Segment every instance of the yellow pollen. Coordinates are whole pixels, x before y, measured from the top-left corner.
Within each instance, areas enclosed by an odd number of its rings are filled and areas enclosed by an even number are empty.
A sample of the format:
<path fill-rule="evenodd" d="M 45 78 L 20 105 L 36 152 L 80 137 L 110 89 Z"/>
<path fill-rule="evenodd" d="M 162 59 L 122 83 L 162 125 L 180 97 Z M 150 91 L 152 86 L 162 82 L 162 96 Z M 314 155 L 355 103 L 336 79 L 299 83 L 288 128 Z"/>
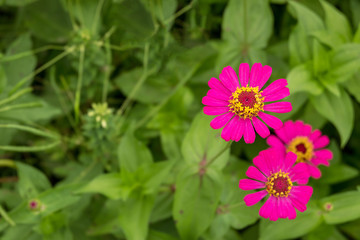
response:
<path fill-rule="evenodd" d="M 303 136 L 299 136 L 290 141 L 289 145 L 288 143 L 287 152 L 292 152 L 296 154 L 297 156 L 297 163 L 302 162 L 306 162 L 311 160 L 313 156 L 313 145 L 311 141 L 308 137 Z"/>
<path fill-rule="evenodd" d="M 228 101 L 229 103 L 230 112 L 234 113 L 235 114 L 244 119 L 248 119 L 246 118 L 252 119 L 252 118 L 257 116 L 260 111 L 264 111 L 263 109 L 264 105 L 263 100 L 264 102 L 264 98 L 259 91 L 258 87 L 243 87 L 239 88 L 239 86 L 232 94 L 232 95 Z"/>
<path fill-rule="evenodd" d="M 281 168 L 280 171 L 276 173 L 270 174 L 272 175 L 268 177 L 268 180 L 266 184 L 266 189 L 270 196 L 281 197 L 288 197 L 288 196 L 293 185 L 291 180 L 287 173 L 282 172 Z"/>

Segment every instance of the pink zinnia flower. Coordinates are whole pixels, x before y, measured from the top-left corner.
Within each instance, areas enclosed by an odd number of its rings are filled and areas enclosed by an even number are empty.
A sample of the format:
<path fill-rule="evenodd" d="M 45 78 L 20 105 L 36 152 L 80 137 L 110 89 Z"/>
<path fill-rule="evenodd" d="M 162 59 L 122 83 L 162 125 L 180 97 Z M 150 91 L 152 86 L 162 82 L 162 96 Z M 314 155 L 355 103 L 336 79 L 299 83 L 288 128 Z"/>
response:
<path fill-rule="evenodd" d="M 202 102 L 205 106 L 204 113 L 208 115 L 219 115 L 212 120 L 210 124 L 212 128 L 217 129 L 224 127 L 221 134 L 222 138 L 227 141 L 231 140 L 238 141 L 244 136 L 245 143 L 253 143 L 255 140 L 255 133 L 254 128 L 259 135 L 264 138 L 270 134 L 268 127 L 259 119 L 261 119 L 269 126 L 275 129 L 281 128 L 283 124 L 281 120 L 264 112 L 264 111 L 281 113 L 290 112 L 292 107 L 290 102 L 274 102 L 281 99 L 290 95 L 286 79 L 278 79 L 272 83 L 262 91 L 261 90 L 270 77 L 272 70 L 271 66 L 264 66 L 260 63 L 256 63 L 252 66 L 251 73 L 248 63 L 241 63 L 239 69 L 239 75 L 229 66 L 224 68 L 219 76 L 220 81 L 212 77 L 208 83 L 210 89 L 205 97 L 203 97 Z M 275 103 L 265 104 L 269 102 Z"/>
<path fill-rule="evenodd" d="M 256 167 L 252 166 L 249 167 L 246 173 L 247 176 L 253 179 L 242 179 L 239 183 L 239 188 L 243 190 L 251 190 L 264 188 L 264 190 L 246 195 L 243 200 L 247 206 L 251 206 L 257 203 L 267 195 L 269 195 L 269 197 L 259 211 L 260 216 L 275 221 L 279 218 L 287 218 L 292 219 L 296 218 L 296 213 L 295 208 L 302 212 L 306 210 L 306 206 L 311 196 L 313 191 L 312 187 L 303 185 L 294 185 L 294 183 L 302 184 L 307 182 L 309 176 L 305 171 L 304 173 L 305 164 L 301 163 L 294 165 L 297 157 L 294 153 L 290 152 L 285 156 L 274 149 L 266 149 L 268 150 L 261 151 L 258 156 L 253 159 L 253 162 Z"/>
<path fill-rule="evenodd" d="M 306 170 L 312 178 L 321 178 L 321 173 L 317 166 L 321 164 L 329 166 L 329 161 L 334 157 L 331 151 L 327 149 L 323 149 L 329 144 L 329 139 L 326 135 L 322 135 L 320 130 L 316 130 L 312 131 L 312 127 L 311 126 L 300 121 L 292 122 L 294 121 L 287 121 L 282 128 L 275 130 L 276 136 L 272 135 L 267 138 L 267 142 L 272 148 L 277 149 L 284 154 L 291 151 L 297 155 L 297 162 L 302 162 L 306 163 Z"/>

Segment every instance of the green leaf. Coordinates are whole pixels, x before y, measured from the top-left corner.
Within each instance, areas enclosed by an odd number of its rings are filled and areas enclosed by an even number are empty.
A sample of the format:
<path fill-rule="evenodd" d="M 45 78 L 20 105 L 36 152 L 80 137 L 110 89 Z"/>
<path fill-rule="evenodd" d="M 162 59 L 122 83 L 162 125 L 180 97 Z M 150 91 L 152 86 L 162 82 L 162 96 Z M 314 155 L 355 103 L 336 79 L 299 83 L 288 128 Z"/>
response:
<path fill-rule="evenodd" d="M 305 240 L 315 240 L 322 239 L 341 240 L 346 240 L 347 238 L 343 235 L 341 233 L 335 226 L 324 224 L 322 224 L 310 233 L 305 237 Z"/>
<path fill-rule="evenodd" d="M 169 174 L 175 162 L 173 161 L 164 161 L 160 162 L 157 162 L 148 167 L 145 168 L 145 172 L 143 176 L 144 178 L 143 182 L 144 188 L 143 194 L 151 194 L 156 193 L 156 192 L 161 184 L 164 180 Z"/>
<path fill-rule="evenodd" d="M 360 191 L 351 191 L 349 192 L 341 193 L 337 194 L 324 198 L 320 202 L 320 204 L 325 207 L 326 204 L 332 204 L 332 209 L 327 211 L 323 214 L 325 222 L 329 224 L 338 224 L 354 220 L 360 217 Z"/>
<path fill-rule="evenodd" d="M 121 169 L 124 169 L 129 172 L 134 172 L 141 166 L 150 166 L 153 161 L 153 159 L 150 151 L 145 144 L 135 138 L 135 137 L 129 130 L 122 139 L 118 149 L 119 164 Z"/>
<path fill-rule="evenodd" d="M 68 40 L 70 36 L 72 31 L 72 27 L 70 19 L 68 15 L 65 11 L 62 5 L 62 2 L 58 0 L 54 0 L 50 1 L 46 0 L 39 0 L 25 7 L 25 16 L 26 22 L 32 33 L 37 37 L 49 42 L 55 42 L 59 43 L 64 42 Z"/>
<path fill-rule="evenodd" d="M 315 76 L 321 75 L 322 74 L 328 71 L 330 67 L 330 62 L 329 55 L 325 48 L 317 41 L 319 40 L 314 39 L 313 42 L 313 53 L 314 57 L 313 62 L 313 71 Z"/>
<path fill-rule="evenodd" d="M 193 173 L 191 169 L 187 169 L 179 175 L 176 182 L 176 190 L 174 199 L 173 214 L 174 219 L 176 222 L 176 226 L 182 239 L 191 240 L 195 240 L 199 238 L 211 224 L 215 216 L 215 212 L 221 193 L 221 183 L 216 177 L 215 179 L 206 174 L 202 176 Z"/>
<path fill-rule="evenodd" d="M 228 145 L 228 143 L 220 137 L 220 130 L 215 130 L 210 127 L 210 122 L 213 116 L 208 116 L 201 112 L 194 119 L 190 128 L 184 139 L 181 150 L 184 158 L 187 163 L 191 165 L 196 165 L 203 161 L 203 165 L 204 164 L 212 159 Z M 214 165 L 221 169 L 225 166 L 229 158 L 230 149 L 228 149 L 218 157 L 214 163 Z"/>
<path fill-rule="evenodd" d="M 163 232 L 157 231 L 150 229 L 148 238 L 146 239 L 149 240 L 176 240 L 178 239 L 170 235 Z"/>
<path fill-rule="evenodd" d="M 341 139 L 341 145 L 343 148 L 349 139 L 353 129 L 354 123 L 354 111 L 351 99 L 345 91 L 341 89 L 341 95 L 342 96 L 338 97 L 326 91 L 322 94 L 317 96 L 313 96 L 311 99 L 313 105 L 317 111 L 324 117 L 334 124 L 338 131 L 340 135 Z"/>
<path fill-rule="evenodd" d="M 338 39 L 339 44 L 347 42 L 350 42 L 352 34 L 351 28 L 349 23 L 345 15 L 334 7 L 334 6 L 327 2 L 328 1 L 321 0 L 320 2 L 324 10 L 325 14 L 325 22 L 327 30 L 336 34 L 333 36 L 339 39 L 339 41 Z"/>
<path fill-rule="evenodd" d="M 121 210 L 119 217 L 120 224 L 126 236 L 126 239 L 133 240 L 141 240 L 146 239 L 148 232 L 150 215 L 154 204 L 154 196 L 148 196 L 133 193 L 126 201 L 122 202 L 118 206 Z"/>
<path fill-rule="evenodd" d="M 344 164 L 331 164 L 331 161 L 329 167 L 325 167 L 321 169 L 322 175 L 320 181 L 330 184 L 332 184 L 344 181 L 351 179 L 355 177 L 359 174 L 358 170 L 354 168 Z"/>
<path fill-rule="evenodd" d="M 313 207 L 309 207 L 304 213 L 297 212 L 297 217 L 293 220 L 284 219 L 280 219 L 274 222 L 268 220 L 262 219 L 260 222 L 260 240 L 285 239 L 291 239 L 300 237 L 308 233 L 312 230 L 319 224 L 320 224 L 322 220 L 321 215 L 319 215 L 319 209 Z"/>
<path fill-rule="evenodd" d="M 20 195 L 27 200 L 31 198 L 37 197 L 37 195 L 41 192 L 50 188 L 51 188 L 51 185 L 46 176 L 46 175 L 37 169 L 24 163 L 16 162 L 16 166 L 18 171 L 19 180 L 18 185 L 18 190 Z"/>
<path fill-rule="evenodd" d="M 310 93 L 314 95 L 318 95 L 322 93 L 323 89 L 323 87 L 317 82 L 312 73 L 311 69 L 312 69 L 310 65 L 308 64 L 302 64 L 292 69 L 288 75 L 286 79 L 288 80 L 288 86 L 292 94 L 296 92 L 305 91 Z"/>
<path fill-rule="evenodd" d="M 259 49 L 265 47 L 272 33 L 273 27 L 273 16 L 268 1 L 258 0 L 231 0 L 226 7 L 223 18 L 222 28 L 223 32 L 222 37 L 225 40 L 230 41 L 247 49 L 251 46 Z"/>
<path fill-rule="evenodd" d="M 356 100 L 360 103 L 360 83 L 359 85 L 360 79 L 360 73 L 356 73 L 353 78 L 352 78 L 344 83 L 343 85 L 350 94 L 354 96 Z"/>
<path fill-rule="evenodd" d="M 7 82 L 7 77 L 3 66 L 1 64 L 0 66 L 0 95 L 3 92 L 6 86 Z"/>
<path fill-rule="evenodd" d="M 291 65 L 294 66 L 304 63 L 308 61 L 312 58 L 312 54 L 310 44 L 304 44 L 304 42 L 309 42 L 308 40 L 308 36 L 305 31 L 303 27 L 299 24 L 294 27 L 289 37 L 289 41 L 290 61 Z"/>

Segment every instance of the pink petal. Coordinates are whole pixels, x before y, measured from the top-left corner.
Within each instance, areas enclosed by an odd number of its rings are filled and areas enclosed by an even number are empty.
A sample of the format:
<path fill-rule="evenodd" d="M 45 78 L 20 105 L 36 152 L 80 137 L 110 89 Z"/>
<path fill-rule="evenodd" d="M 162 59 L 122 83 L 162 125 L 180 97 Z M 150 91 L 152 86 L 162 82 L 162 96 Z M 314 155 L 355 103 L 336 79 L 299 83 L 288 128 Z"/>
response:
<path fill-rule="evenodd" d="M 308 168 L 308 164 L 304 163 L 297 163 L 289 172 L 289 176 L 293 182 L 297 182 L 299 184 L 305 184 L 307 183 L 310 176 L 310 174 Z"/>
<path fill-rule="evenodd" d="M 240 88 L 238 77 L 236 73 L 232 67 L 230 66 L 226 66 L 222 71 L 222 72 L 219 77 L 224 86 L 227 88 L 232 92 L 234 92 L 239 86 Z"/>
<path fill-rule="evenodd" d="M 218 115 L 223 114 L 229 112 L 229 108 L 227 107 L 219 107 L 205 106 L 203 109 L 204 114 L 209 115 Z"/>
<path fill-rule="evenodd" d="M 246 174 L 247 177 L 260 181 L 265 182 L 267 182 L 267 178 L 255 167 L 254 166 L 250 166 L 247 171 Z"/>
<path fill-rule="evenodd" d="M 224 107 L 228 106 L 229 103 L 226 101 L 224 101 L 213 98 L 209 96 L 205 96 L 202 98 L 202 102 L 204 105 L 218 107 Z"/>
<path fill-rule="evenodd" d="M 307 124 L 304 124 L 303 129 L 301 133 L 301 135 L 306 136 L 308 136 L 309 137 L 311 133 L 312 129 L 311 125 Z"/>
<path fill-rule="evenodd" d="M 239 76 L 240 82 L 242 87 L 246 87 L 248 83 L 249 79 L 249 76 L 250 68 L 248 63 L 241 63 L 239 67 Z"/>
<path fill-rule="evenodd" d="M 316 179 L 319 179 L 321 176 L 321 171 L 318 169 L 319 168 L 310 164 L 307 164 L 308 170 L 310 174 L 310 176 Z"/>
<path fill-rule="evenodd" d="M 286 79 L 279 79 L 273 82 L 274 83 L 269 84 L 269 86 L 264 89 L 262 93 L 262 96 L 267 96 L 274 93 L 283 88 L 288 84 Z"/>
<path fill-rule="evenodd" d="M 245 124 L 244 120 L 242 119 L 237 116 L 235 116 L 236 120 L 236 125 L 238 126 L 235 132 L 234 131 L 233 140 L 237 142 L 238 140 L 239 142 L 242 137 L 244 132 Z"/>
<path fill-rule="evenodd" d="M 323 150 L 318 150 L 314 152 L 316 157 L 319 158 L 320 158 L 324 159 L 329 160 L 333 158 L 333 155 L 331 151 L 327 149 L 321 149 Z"/>
<path fill-rule="evenodd" d="M 282 128 L 278 129 L 275 130 L 276 135 L 285 143 L 287 144 L 293 139 L 293 135 L 296 134 L 294 130 L 294 123 L 290 120 L 285 122 Z"/>
<path fill-rule="evenodd" d="M 280 90 L 275 93 L 273 93 L 269 95 L 265 96 L 264 101 L 264 102 L 268 102 L 277 101 L 282 99 L 290 95 L 289 89 L 288 88 L 284 88 Z"/>
<path fill-rule="evenodd" d="M 310 140 L 313 142 L 322 135 L 320 130 L 317 129 L 313 131 L 310 136 Z"/>
<path fill-rule="evenodd" d="M 209 87 L 212 89 L 216 90 L 220 92 L 224 92 L 225 93 L 229 96 L 231 95 L 231 91 L 224 86 L 219 80 L 215 78 L 211 78 L 208 83 Z"/>
<path fill-rule="evenodd" d="M 254 117 L 253 116 L 252 120 L 254 127 L 257 133 L 263 138 L 265 138 L 270 135 L 270 132 L 267 126 L 261 121 L 258 118 Z"/>
<path fill-rule="evenodd" d="M 267 149 L 260 152 L 259 155 L 263 156 L 264 161 L 266 162 L 270 170 L 270 172 L 274 172 L 273 173 L 277 172 L 281 169 L 284 169 L 284 165 L 283 158 L 281 158 L 281 156 L 278 150 L 270 148 L 271 149 Z"/>
<path fill-rule="evenodd" d="M 315 149 L 320 148 L 326 147 L 329 143 L 330 142 L 329 138 L 325 135 L 322 136 L 318 138 L 313 142 L 314 146 Z"/>
<path fill-rule="evenodd" d="M 282 152 L 285 152 L 286 150 L 286 148 L 283 142 L 277 137 L 273 135 L 270 135 L 266 140 L 267 144 L 271 147 L 277 149 Z"/>
<path fill-rule="evenodd" d="M 231 95 L 229 95 L 225 92 L 224 92 L 217 90 L 211 89 L 207 92 L 207 96 L 215 98 L 220 100 L 227 101 L 228 101 Z"/>
<path fill-rule="evenodd" d="M 262 155 L 257 155 L 259 156 L 256 156 L 253 160 L 254 165 L 263 173 L 267 176 L 270 176 L 271 175 L 270 172 L 271 169 L 269 167 L 267 163 Z"/>
<path fill-rule="evenodd" d="M 300 202 L 305 205 L 308 203 L 311 197 L 313 192 L 313 188 L 310 186 L 294 186 L 291 188 L 290 195 L 291 197 L 295 198 Z"/>
<path fill-rule="evenodd" d="M 245 122 L 244 131 L 244 137 L 245 143 L 250 144 L 252 144 L 255 140 L 255 132 L 252 124 L 250 119 L 245 119 L 244 122 Z"/>
<path fill-rule="evenodd" d="M 286 113 L 291 111 L 292 109 L 291 103 L 289 102 L 276 102 L 274 103 L 268 104 L 264 106 L 264 110 L 267 111 L 281 113 Z"/>
<path fill-rule="evenodd" d="M 258 82 L 258 79 L 261 78 L 262 66 L 262 64 L 260 63 L 254 63 L 252 66 L 250 74 L 250 81 L 249 86 L 252 87 L 256 87 Z M 259 89 L 260 91 L 260 88 Z"/>
<path fill-rule="evenodd" d="M 239 182 L 239 188 L 243 190 L 252 190 L 256 189 L 265 188 L 265 183 L 263 182 L 259 182 L 254 180 L 248 179 L 241 179 Z"/>
<path fill-rule="evenodd" d="M 249 194 L 244 197 L 244 201 L 247 206 L 251 206 L 254 205 L 264 198 L 268 193 L 266 190 L 263 190 L 261 191 Z"/>
<path fill-rule="evenodd" d="M 260 209 L 259 214 L 261 216 L 265 218 L 269 218 L 272 214 L 274 208 L 276 207 L 277 201 L 276 197 L 270 196 L 268 199 Z"/>
<path fill-rule="evenodd" d="M 302 203 L 296 198 L 289 196 L 290 201 L 291 199 L 292 204 L 295 208 L 301 212 L 303 212 L 307 209 L 306 205 Z"/>
<path fill-rule="evenodd" d="M 277 221 L 279 219 L 280 213 L 279 198 L 276 198 L 276 200 L 273 206 L 273 208 L 271 214 L 269 218 L 270 221 Z"/>
<path fill-rule="evenodd" d="M 330 165 L 329 160 L 324 159 L 320 158 L 313 158 L 312 160 L 311 158 L 311 164 L 312 162 L 315 166 L 322 165 L 328 166 Z"/>
<path fill-rule="evenodd" d="M 263 112 L 260 112 L 258 115 L 266 124 L 272 128 L 277 129 L 281 128 L 283 125 L 282 121 L 278 118 L 274 116 L 267 114 Z"/>
<path fill-rule="evenodd" d="M 234 114 L 230 112 L 216 117 L 210 122 L 210 126 L 214 129 L 218 129 L 221 128 L 227 124 L 228 122 L 234 115 Z"/>
<path fill-rule="evenodd" d="M 280 212 L 280 218 L 284 218 L 295 219 L 296 217 L 296 212 L 294 207 L 292 206 L 291 201 L 289 198 L 284 197 L 280 197 L 279 199 L 279 203 L 280 209 L 283 209 Z"/>
<path fill-rule="evenodd" d="M 259 90 L 264 86 L 269 79 L 271 75 L 272 71 L 272 68 L 270 66 L 266 65 L 262 68 L 261 75 L 258 79 L 258 82 L 254 84 L 257 86 L 258 86 Z"/>
<path fill-rule="evenodd" d="M 286 155 L 284 163 L 284 171 L 286 172 L 290 171 L 289 169 L 295 164 L 297 157 L 297 155 L 291 152 L 288 152 Z"/>
<path fill-rule="evenodd" d="M 232 134 L 234 131 L 235 126 L 236 128 L 236 122 L 235 118 L 234 118 L 230 120 L 228 124 L 224 127 L 222 131 L 221 136 L 225 141 L 227 141 L 231 140 Z"/>

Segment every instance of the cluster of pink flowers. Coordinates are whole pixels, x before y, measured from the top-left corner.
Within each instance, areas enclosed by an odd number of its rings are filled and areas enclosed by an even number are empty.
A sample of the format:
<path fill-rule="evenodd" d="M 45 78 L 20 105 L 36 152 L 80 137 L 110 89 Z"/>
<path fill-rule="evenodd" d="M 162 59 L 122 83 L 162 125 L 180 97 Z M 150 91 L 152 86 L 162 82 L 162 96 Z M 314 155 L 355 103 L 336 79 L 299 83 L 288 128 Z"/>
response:
<path fill-rule="evenodd" d="M 329 138 L 322 134 L 320 130 L 312 130 L 311 126 L 300 121 L 287 121 L 283 124 L 281 120 L 274 116 L 265 112 L 285 113 L 292 111 L 291 102 L 277 102 L 290 95 L 286 79 L 279 79 L 268 85 L 265 89 L 261 90 L 269 79 L 272 71 L 271 67 L 256 62 L 250 70 L 248 63 L 241 63 L 238 74 L 229 66 L 224 68 L 218 79 L 212 77 L 208 83 L 210 89 L 202 100 L 205 114 L 217 116 L 209 123 L 213 129 L 222 129 L 221 137 L 226 141 L 240 141 L 243 136 L 245 143 L 253 143 L 255 139 L 255 130 L 262 138 L 266 138 L 269 148 L 260 152 L 253 160 L 254 166 L 249 167 L 245 175 L 251 179 L 240 179 L 239 188 L 243 190 L 249 190 L 262 189 L 262 190 L 246 195 L 244 201 L 247 206 L 253 205 L 262 200 L 265 196 L 269 195 L 259 212 L 260 216 L 275 221 L 280 218 L 294 219 L 296 215 L 296 209 L 301 212 L 306 211 L 306 206 L 313 192 L 312 187 L 307 185 L 309 177 L 320 178 L 321 174 L 318 165 L 322 164 L 328 166 L 333 156 L 331 151 L 325 148 L 329 143 Z M 275 134 L 271 135 L 268 126 L 274 129 Z"/>

